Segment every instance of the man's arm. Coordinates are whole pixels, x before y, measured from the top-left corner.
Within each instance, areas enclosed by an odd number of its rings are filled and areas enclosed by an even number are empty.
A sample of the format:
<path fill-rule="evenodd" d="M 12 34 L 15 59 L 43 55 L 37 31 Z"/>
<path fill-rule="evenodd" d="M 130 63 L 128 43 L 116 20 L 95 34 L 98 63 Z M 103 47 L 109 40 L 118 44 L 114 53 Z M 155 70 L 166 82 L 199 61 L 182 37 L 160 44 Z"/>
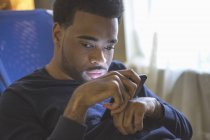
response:
<path fill-rule="evenodd" d="M 23 87 L 21 85 L 9 87 L 5 92 L 1 98 L 0 103 L 0 140 L 10 140 L 14 138 L 17 140 L 29 140 L 27 139 L 36 140 L 53 140 L 62 139 L 63 140 L 71 138 L 77 140 L 81 140 L 84 138 L 86 131 L 86 126 L 84 125 L 85 115 L 86 109 L 95 104 L 108 98 L 113 97 L 116 102 L 108 107 L 115 109 L 119 107 L 122 101 L 126 102 L 130 96 L 125 92 L 124 85 L 129 89 L 130 93 L 134 92 L 136 87 L 134 83 L 119 73 L 114 72 L 108 74 L 103 77 L 96 80 L 91 81 L 85 84 L 76 90 L 75 94 L 72 95 L 70 101 L 65 110 L 63 116 L 60 117 L 58 122 L 58 114 L 54 114 L 56 109 L 57 108 L 51 108 L 48 106 L 43 105 L 39 103 L 39 99 L 46 95 L 40 95 L 40 89 L 35 92 L 39 94 L 34 94 L 34 92 L 27 94 L 27 92 L 31 92 L 32 89 L 28 88 L 28 87 L 23 90 L 18 89 Z M 44 115 L 39 112 L 42 110 L 36 110 L 37 106 L 41 106 L 41 108 L 44 108 Z M 127 70 L 123 72 L 130 74 L 131 70 Z M 47 94 L 45 98 L 50 98 L 50 94 Z M 51 92 L 43 90 L 44 94 Z M 48 117 L 42 119 L 47 113 Z M 41 103 L 45 102 L 43 98 Z M 62 112 L 56 112 L 61 115 Z M 77 117 L 81 112 L 81 116 Z M 138 81 L 138 75 L 136 80 Z M 34 101 L 34 97 L 37 99 Z M 48 114 L 47 112 L 52 111 Z M 135 81 L 135 78 L 132 80 Z"/>
<path fill-rule="evenodd" d="M 52 133 L 51 132 L 48 128 L 49 126 L 44 125 L 40 122 L 44 120 L 39 120 L 32 105 L 30 101 L 21 96 L 17 93 L 15 92 L 11 92 L 11 90 L 8 90 L 1 96 L 0 101 L 0 140 L 14 140 L 12 139 L 19 140 L 53 140 L 69 140 L 69 138 L 72 140 L 83 140 L 83 138 L 85 134 L 86 126 L 61 116 L 56 124 L 56 126 Z M 50 116 L 49 119 L 53 119 Z M 50 122 L 53 123 L 55 122 Z M 53 124 L 48 124 L 51 125 Z"/>
<path fill-rule="evenodd" d="M 158 100 L 157 106 L 154 112 L 150 118 L 152 118 L 153 121 L 154 119 L 154 123 L 157 123 L 158 121 L 158 124 L 164 126 L 169 130 L 175 135 L 183 139 L 191 139 L 192 135 L 192 130 L 191 126 L 189 122 L 183 114 L 175 109 L 170 105 L 161 99 L 145 86 L 144 87 L 140 93 L 139 96 L 142 97 L 147 97 L 156 98 L 157 102 Z M 110 70 L 118 70 L 127 68 L 122 64 L 122 63 L 115 61 L 117 62 L 112 63 L 112 67 L 110 67 Z M 119 118 L 116 119 L 119 120 Z M 159 119 L 160 118 L 162 119 Z"/>
<path fill-rule="evenodd" d="M 145 131 L 151 131 L 164 127 L 166 129 L 160 131 L 166 134 L 167 133 L 168 134 L 173 133 L 174 137 L 188 140 L 191 139 L 192 134 L 192 130 L 190 125 L 188 121 L 183 114 L 176 110 L 168 104 L 162 100 L 150 91 L 145 87 L 145 88 L 141 94 L 138 98 L 131 99 L 128 103 L 126 107 L 122 112 L 116 113 L 112 111 L 111 112 L 111 113 L 113 117 L 113 121 L 115 126 L 123 135 L 134 134 L 137 132 L 140 133 Z M 161 137 L 162 133 L 159 132 L 160 133 L 156 135 Z M 166 132 L 167 130 L 171 132 Z M 152 132 L 151 132 L 151 136 L 152 136 Z"/>
<path fill-rule="evenodd" d="M 85 132 L 87 127 L 86 126 L 81 124 L 77 122 L 62 116 L 61 116 L 58 121 L 56 126 L 54 130 L 48 138 L 47 140 L 70 140 L 68 139 L 75 140 L 83 140 L 85 136 Z"/>
<path fill-rule="evenodd" d="M 170 105 L 161 99 L 157 96 L 150 90 L 145 86 L 144 87 L 144 92 L 142 92 L 140 96 L 147 97 L 153 97 L 157 99 L 162 107 L 163 116 L 162 119 L 159 120 L 159 124 L 164 126 L 169 130 L 175 135 L 183 139 L 191 139 L 192 135 L 192 128 L 189 122 L 185 116 L 180 112 L 178 111 Z"/>

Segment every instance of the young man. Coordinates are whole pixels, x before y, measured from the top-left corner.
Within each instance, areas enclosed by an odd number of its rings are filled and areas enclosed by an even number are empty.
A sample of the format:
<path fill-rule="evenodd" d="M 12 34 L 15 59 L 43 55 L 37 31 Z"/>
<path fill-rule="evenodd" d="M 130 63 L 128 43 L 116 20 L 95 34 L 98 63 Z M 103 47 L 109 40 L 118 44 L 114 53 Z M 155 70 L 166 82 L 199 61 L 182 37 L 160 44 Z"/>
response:
<path fill-rule="evenodd" d="M 137 74 L 133 70 L 125 69 L 123 65 L 112 61 L 114 51 L 114 47 L 117 42 L 118 27 L 123 11 L 123 7 L 122 0 L 56 0 L 54 6 L 54 18 L 53 37 L 55 46 L 53 58 L 45 68 L 40 69 L 29 75 L 17 81 L 7 89 L 1 98 L 0 103 L 0 140 L 7 140 L 81 140 L 136 140 L 153 139 L 157 140 L 162 139 L 174 139 L 178 138 L 187 140 L 191 138 L 192 134 L 191 126 L 186 118 L 179 112 L 156 96 L 145 86 L 141 91 L 138 98 L 133 98 L 137 87 L 141 84 L 141 80 Z M 101 119 L 106 109 L 111 110 L 111 115 Z M 113 103 L 108 103 L 111 98 L 115 99 Z"/>

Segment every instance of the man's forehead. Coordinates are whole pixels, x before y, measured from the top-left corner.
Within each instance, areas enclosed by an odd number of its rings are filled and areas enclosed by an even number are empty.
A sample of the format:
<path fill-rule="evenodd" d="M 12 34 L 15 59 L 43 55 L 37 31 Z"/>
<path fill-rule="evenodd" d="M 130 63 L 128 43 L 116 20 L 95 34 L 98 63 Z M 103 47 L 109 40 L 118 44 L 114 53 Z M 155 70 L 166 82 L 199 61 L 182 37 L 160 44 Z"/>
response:
<path fill-rule="evenodd" d="M 88 40 L 96 41 L 100 40 L 96 37 L 87 35 L 79 35 L 81 36 L 77 36 L 77 38 Z M 118 40 L 114 38 L 106 41 L 109 43 L 110 43 L 114 44 L 118 42 Z"/>

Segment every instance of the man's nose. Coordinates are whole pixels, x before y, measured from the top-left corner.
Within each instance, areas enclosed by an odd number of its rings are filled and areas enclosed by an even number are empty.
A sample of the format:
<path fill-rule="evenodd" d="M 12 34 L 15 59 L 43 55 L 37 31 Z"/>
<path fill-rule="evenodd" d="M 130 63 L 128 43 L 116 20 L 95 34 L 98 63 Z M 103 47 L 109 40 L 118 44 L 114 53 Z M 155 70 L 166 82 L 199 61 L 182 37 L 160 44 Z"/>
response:
<path fill-rule="evenodd" d="M 103 49 L 99 48 L 100 47 L 95 47 L 91 54 L 89 58 L 89 60 L 91 64 L 102 64 L 106 63 L 107 60 L 106 59 L 104 54 Z"/>

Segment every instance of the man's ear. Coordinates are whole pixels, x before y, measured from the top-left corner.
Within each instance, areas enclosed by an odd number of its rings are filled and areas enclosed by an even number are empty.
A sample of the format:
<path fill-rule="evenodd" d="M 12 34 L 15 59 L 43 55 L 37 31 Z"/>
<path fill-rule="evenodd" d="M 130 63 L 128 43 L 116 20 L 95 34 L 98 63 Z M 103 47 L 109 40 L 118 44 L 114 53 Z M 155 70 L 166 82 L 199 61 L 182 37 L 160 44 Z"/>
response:
<path fill-rule="evenodd" d="M 60 47 L 62 43 L 62 33 L 63 31 L 61 26 L 57 23 L 55 23 L 53 27 L 53 40 L 56 47 Z"/>

